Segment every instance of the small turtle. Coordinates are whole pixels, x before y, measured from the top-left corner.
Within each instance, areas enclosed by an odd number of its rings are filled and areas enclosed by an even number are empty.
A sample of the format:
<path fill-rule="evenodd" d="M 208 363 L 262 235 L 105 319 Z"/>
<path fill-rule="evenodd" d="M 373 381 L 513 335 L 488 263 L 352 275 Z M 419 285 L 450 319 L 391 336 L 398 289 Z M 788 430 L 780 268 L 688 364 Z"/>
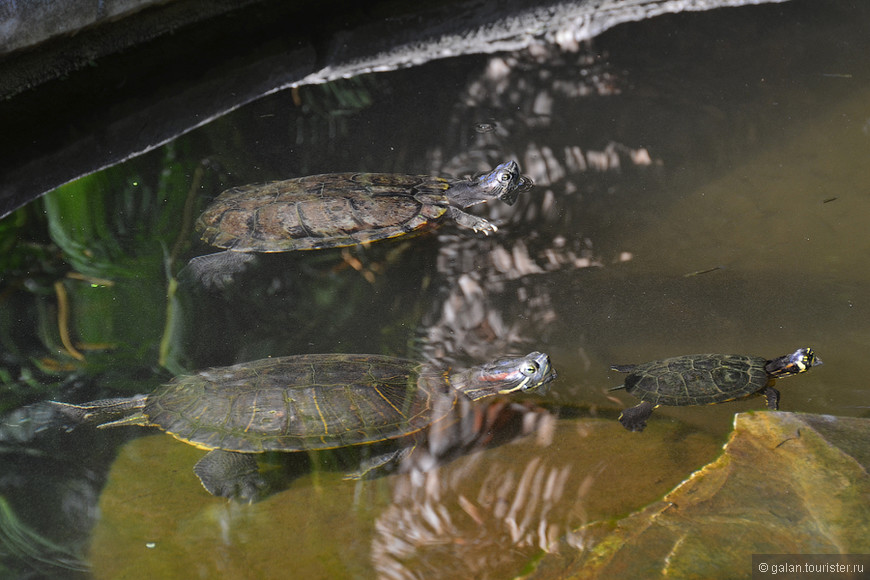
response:
<path fill-rule="evenodd" d="M 719 354 L 704 354 L 680 356 L 636 365 L 614 365 L 610 369 L 629 374 L 622 385 L 609 390 L 623 389 L 641 400 L 640 404 L 624 410 L 618 419 L 629 431 L 642 431 L 653 410 L 660 405 L 682 406 L 712 404 L 735 400 L 757 394 L 762 394 L 766 397 L 768 409 L 778 410 L 779 393 L 773 386 L 775 379 L 801 373 L 823 363 L 810 348 L 800 348 L 793 353 L 771 360 L 749 355 Z"/>
<path fill-rule="evenodd" d="M 156 427 L 189 444 L 209 451 L 193 468 L 205 488 L 214 495 L 251 500 L 257 497 L 266 486 L 257 469 L 255 454 L 272 451 L 283 452 L 335 448 L 381 442 L 411 435 L 446 417 L 461 398 L 472 401 L 487 397 L 533 391 L 555 378 L 548 355 L 533 351 L 525 357 L 504 358 L 461 372 L 450 373 L 406 359 L 377 355 L 317 354 L 270 358 L 178 377 L 146 396 L 99 400 L 78 405 L 51 402 L 64 415 L 77 422 L 97 422 L 101 428 L 129 425 Z M 372 463 L 379 467 L 402 457 L 395 451 Z"/>

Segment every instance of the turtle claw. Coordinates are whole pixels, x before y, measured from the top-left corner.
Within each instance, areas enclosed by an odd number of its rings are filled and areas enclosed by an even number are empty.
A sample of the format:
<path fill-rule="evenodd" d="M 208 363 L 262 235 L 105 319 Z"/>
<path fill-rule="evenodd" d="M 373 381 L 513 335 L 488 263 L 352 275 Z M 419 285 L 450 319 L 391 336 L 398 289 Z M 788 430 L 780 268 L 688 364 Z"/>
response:
<path fill-rule="evenodd" d="M 498 227 L 495 225 L 488 222 L 483 223 L 485 224 L 481 224 L 472 228 L 475 233 L 482 233 L 487 236 L 491 233 L 494 233 L 498 231 Z"/>

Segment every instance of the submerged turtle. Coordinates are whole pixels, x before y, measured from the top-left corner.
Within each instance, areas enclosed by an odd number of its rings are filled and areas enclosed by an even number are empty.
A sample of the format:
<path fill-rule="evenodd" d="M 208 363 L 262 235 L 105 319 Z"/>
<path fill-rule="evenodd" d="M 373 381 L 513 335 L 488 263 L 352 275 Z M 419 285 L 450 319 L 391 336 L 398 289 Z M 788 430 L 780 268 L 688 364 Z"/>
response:
<path fill-rule="evenodd" d="M 415 433 L 446 417 L 462 396 L 472 401 L 495 395 L 532 391 L 556 378 L 547 355 L 535 351 L 522 358 L 503 358 L 462 372 L 448 373 L 405 359 L 376 355 L 327 354 L 301 355 L 267 359 L 203 371 L 198 374 L 178 377 L 146 396 L 100 400 L 78 405 L 53 402 L 63 414 L 79 422 L 98 422 L 100 427 L 131 425 L 158 427 L 180 440 L 209 451 L 193 468 L 205 488 L 214 495 L 252 500 L 266 486 L 258 471 L 254 454 L 272 451 L 286 452 L 334 448 L 392 440 Z M 396 453 L 388 454 L 382 463 L 388 463 Z"/>
<path fill-rule="evenodd" d="M 624 410 L 618 420 L 630 431 L 642 431 L 653 410 L 660 405 L 682 406 L 712 404 L 734 400 L 757 394 L 765 395 L 769 409 L 778 410 L 779 393 L 773 386 L 775 379 L 804 372 L 823 363 L 810 348 L 800 348 L 793 353 L 770 360 L 749 355 L 715 354 L 686 355 L 635 365 L 614 365 L 610 369 L 629 374 L 622 385 L 609 390 L 623 389 L 641 400 L 640 404 Z"/>
<path fill-rule="evenodd" d="M 466 213 L 464 208 L 498 199 L 512 206 L 519 193 L 532 187 L 529 178 L 522 176 L 515 160 L 498 166 L 490 172 L 472 179 L 454 180 L 431 176 L 384 173 L 337 173 L 310 176 L 269 183 L 234 187 L 220 194 L 198 218 L 196 226 L 204 242 L 237 254 L 218 253 L 194 258 L 190 263 L 197 277 L 210 274 L 209 268 L 223 269 L 230 274 L 252 258 L 251 253 L 266 253 L 321 249 L 350 246 L 408 234 L 446 217 L 462 227 L 487 234 L 497 231 L 497 227 L 486 219 Z"/>

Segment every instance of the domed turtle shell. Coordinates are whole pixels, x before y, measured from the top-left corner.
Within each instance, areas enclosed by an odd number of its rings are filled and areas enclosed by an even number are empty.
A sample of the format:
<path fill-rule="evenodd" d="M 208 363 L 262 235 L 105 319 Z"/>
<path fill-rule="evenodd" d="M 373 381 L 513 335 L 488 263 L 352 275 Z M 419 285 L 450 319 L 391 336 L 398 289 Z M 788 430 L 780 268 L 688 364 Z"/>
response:
<path fill-rule="evenodd" d="M 657 405 L 677 406 L 713 404 L 732 400 L 753 394 L 765 387 L 770 378 L 764 367 L 768 360 L 757 356 L 732 354 L 701 354 L 675 357 L 631 366 L 624 383 L 625 390 L 634 396 Z"/>
<path fill-rule="evenodd" d="M 524 357 L 505 358 L 460 372 L 449 373 L 405 359 L 375 355 L 327 354 L 303 355 L 265 359 L 179 377 L 146 396 L 94 401 L 78 405 L 52 402 L 61 414 L 78 422 L 98 422 L 100 427 L 135 425 L 160 428 L 180 440 L 210 451 L 193 468 L 205 488 L 214 495 L 253 500 L 267 485 L 259 473 L 253 454 L 269 451 L 293 451 L 331 448 L 377 442 L 410 435 L 445 417 L 462 397 L 475 400 L 494 395 L 536 390 L 557 376 L 546 354 L 534 352 Z M 372 460 L 374 466 L 386 465 L 401 457 L 401 452 L 390 452 Z"/>
<path fill-rule="evenodd" d="M 630 431 L 642 431 L 654 408 L 661 405 L 672 406 L 702 405 L 720 403 L 750 396 L 757 393 L 765 395 L 769 409 L 777 411 L 780 393 L 773 387 L 776 378 L 798 374 L 823 363 L 810 348 L 801 348 L 792 353 L 770 360 L 757 356 L 737 354 L 709 354 L 687 355 L 634 365 L 615 365 L 610 368 L 628 374 L 623 384 L 610 390 L 624 389 L 641 400 L 640 404 L 624 410 L 618 420 Z"/>
<path fill-rule="evenodd" d="M 520 175 L 517 162 L 511 161 L 500 165 L 490 172 L 472 180 L 450 180 L 433 176 L 384 173 L 336 173 L 310 176 L 269 183 L 236 187 L 223 192 L 199 217 L 196 226 L 204 241 L 213 246 L 239 252 L 280 252 L 349 246 L 399 236 L 416 231 L 445 216 L 454 219 L 458 225 L 488 234 L 498 228 L 485 219 L 465 213 L 461 209 L 496 199 L 513 205 L 519 192 L 529 188 L 532 182 Z"/>
<path fill-rule="evenodd" d="M 160 428 L 179 439 L 202 448 L 251 453 L 331 448 L 380 441 L 411 434 L 446 416 L 461 395 L 473 401 L 493 395 L 535 390 L 556 377 L 546 354 L 534 352 L 522 357 L 508 357 L 452 374 L 406 359 L 379 355 L 317 354 L 270 358 L 214 369 L 176 378 L 144 397 L 95 401 L 78 405 L 55 403 L 69 415 L 83 421 L 110 421 L 99 426 L 141 425 Z"/>
<path fill-rule="evenodd" d="M 412 361 L 382 356 L 342 355 L 307 355 L 263 360 L 205 371 L 173 381 L 150 394 L 142 411 L 149 424 L 160 428 L 180 439 L 204 448 L 248 452 L 329 448 L 378 441 L 412 433 L 445 415 L 455 399 L 446 377 L 421 372 L 418 364 Z M 433 405 L 440 396 L 450 404 Z"/>

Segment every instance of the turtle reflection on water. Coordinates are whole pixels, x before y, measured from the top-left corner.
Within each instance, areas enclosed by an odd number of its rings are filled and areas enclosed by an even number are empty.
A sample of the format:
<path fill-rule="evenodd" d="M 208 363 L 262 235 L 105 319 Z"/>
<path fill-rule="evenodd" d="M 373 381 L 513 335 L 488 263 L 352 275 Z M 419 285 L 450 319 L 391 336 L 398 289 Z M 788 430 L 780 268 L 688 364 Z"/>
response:
<path fill-rule="evenodd" d="M 681 356 L 635 365 L 614 365 L 610 369 L 629 374 L 622 385 L 609 390 L 623 389 L 641 400 L 640 404 L 624 410 L 618 419 L 629 431 L 642 431 L 654 408 L 661 405 L 682 406 L 712 404 L 734 400 L 760 393 L 766 397 L 768 409 L 778 410 L 779 393 L 773 386 L 775 379 L 801 373 L 823 363 L 810 348 L 800 348 L 793 353 L 770 360 L 750 355 L 706 354 Z"/>
<path fill-rule="evenodd" d="M 531 188 L 531 180 L 521 175 L 516 161 L 509 161 L 476 178 L 465 180 L 450 180 L 433 176 L 384 173 L 338 173 L 309 176 L 264 184 L 250 185 L 232 188 L 219 195 L 197 220 L 196 227 L 205 243 L 228 251 L 195 258 L 190 263 L 197 277 L 208 277 L 212 268 L 235 270 L 253 257 L 249 254 L 323 249 L 350 246 L 400 236 L 416 231 L 433 222 L 448 218 L 461 227 L 486 234 L 497 231 L 497 227 L 486 219 L 469 214 L 462 210 L 497 199 L 512 206 L 519 193 Z"/>
<path fill-rule="evenodd" d="M 533 391 L 556 377 L 547 354 L 533 352 L 523 357 L 503 358 L 465 371 L 450 373 L 406 359 L 376 355 L 327 354 L 301 355 L 265 359 L 178 377 L 146 396 L 95 401 L 78 405 L 53 402 L 63 414 L 79 422 L 98 422 L 100 427 L 131 425 L 157 427 L 191 445 L 210 451 L 193 468 L 205 488 L 214 495 L 250 500 L 264 492 L 265 484 L 258 471 L 254 454 L 272 451 L 286 452 L 344 447 L 400 438 L 417 432 L 448 416 L 462 396 L 472 401 L 487 397 Z M 381 466 L 400 458 L 394 451 L 373 463 Z"/>

